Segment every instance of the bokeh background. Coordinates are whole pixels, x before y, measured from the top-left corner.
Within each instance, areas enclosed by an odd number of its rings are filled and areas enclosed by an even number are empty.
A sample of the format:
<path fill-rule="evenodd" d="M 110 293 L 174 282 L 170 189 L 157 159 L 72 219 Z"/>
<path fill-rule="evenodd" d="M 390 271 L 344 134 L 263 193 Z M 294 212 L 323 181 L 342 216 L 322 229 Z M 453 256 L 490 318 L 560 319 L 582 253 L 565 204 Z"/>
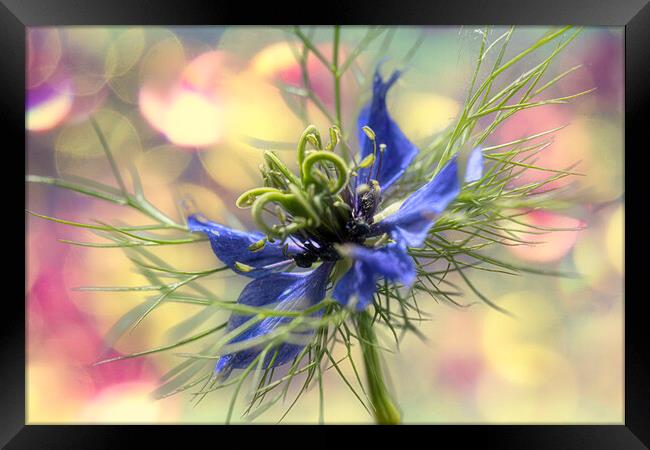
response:
<path fill-rule="evenodd" d="M 585 227 L 580 231 L 557 231 L 538 236 L 539 245 L 494 249 L 493 255 L 539 268 L 582 273 L 580 278 L 499 275 L 478 271 L 472 280 L 491 298 L 520 316 L 516 321 L 481 304 L 460 310 L 422 297 L 420 304 L 432 317 L 420 327 L 428 342 L 408 336 L 396 354 L 385 356 L 405 423 L 623 423 L 623 29 L 619 28 L 588 28 L 564 51 L 549 70 L 547 80 L 577 65 L 583 65 L 557 85 L 548 95 L 568 95 L 594 87 L 595 91 L 566 105 L 548 105 L 519 113 L 487 140 L 490 146 L 562 125 L 551 146 L 540 155 L 539 165 L 560 169 L 574 163 L 585 176 L 572 178 L 569 192 L 581 195 L 575 215 L 536 212 L 525 219 L 547 227 Z M 244 190 L 258 184 L 257 169 L 263 148 L 283 150 L 301 134 L 303 124 L 294 112 L 301 104 L 277 88 L 278 83 L 300 88 L 302 77 L 292 49 L 296 40 L 280 29 L 243 27 L 29 28 L 28 39 L 26 124 L 28 173 L 68 177 L 78 176 L 113 184 L 109 168 L 87 118 L 93 114 L 105 131 L 118 160 L 135 164 L 142 176 L 145 192 L 153 203 L 178 218 L 180 202 L 188 200 L 211 219 L 243 227 L 251 225 L 247 212 L 236 211 L 232 201 Z M 195 408 L 185 393 L 159 401 L 150 397 L 161 375 L 180 360 L 171 353 L 91 367 L 108 345 L 116 355 L 152 348 L 174 339 L 177 324 L 198 312 L 195 305 L 163 304 L 134 331 L 113 344 L 103 339 L 120 316 L 144 299 L 137 293 L 100 293 L 72 291 L 77 286 L 134 286 L 146 284 L 120 250 L 74 247 L 58 240 L 94 241 L 93 234 L 26 215 L 27 423 L 210 423 L 224 420 L 229 393 L 213 393 Z M 352 126 L 360 106 L 369 98 L 368 80 L 384 37 L 393 34 L 386 55 L 397 63 L 421 40 L 407 71 L 388 97 L 389 109 L 408 137 L 421 146 L 452 122 L 465 98 L 482 34 L 472 27 L 402 28 L 389 29 L 361 55 L 343 80 L 344 123 Z M 143 217 L 128 210 L 51 187 L 29 185 L 26 208 L 31 211 L 79 222 L 148 223 Z M 364 423 L 372 421 L 333 370 L 326 377 L 325 420 L 337 423 Z M 159 253 L 179 267 L 196 270 L 215 266 L 213 256 L 206 242 L 163 249 Z M 307 64 L 315 93 L 328 108 L 333 104 L 332 82 L 324 66 L 311 56 Z M 319 414 L 316 389 L 307 393 L 284 420 L 288 422 L 315 422 Z M 235 299 L 244 282 L 236 277 L 211 279 L 206 285 L 225 299 Z M 524 48 L 544 33 L 544 28 L 526 27 L 516 30 L 510 52 Z M 365 27 L 343 27 L 342 50 L 344 58 L 365 35 Z M 304 27 L 327 56 L 331 50 L 331 29 Z M 309 120 L 323 130 L 330 124 L 317 109 L 308 105 Z M 274 421 L 280 410 L 276 408 L 262 416 L 261 421 Z M 466 303 L 478 300 L 468 292 Z M 491 30 L 494 39 L 502 29 Z"/>

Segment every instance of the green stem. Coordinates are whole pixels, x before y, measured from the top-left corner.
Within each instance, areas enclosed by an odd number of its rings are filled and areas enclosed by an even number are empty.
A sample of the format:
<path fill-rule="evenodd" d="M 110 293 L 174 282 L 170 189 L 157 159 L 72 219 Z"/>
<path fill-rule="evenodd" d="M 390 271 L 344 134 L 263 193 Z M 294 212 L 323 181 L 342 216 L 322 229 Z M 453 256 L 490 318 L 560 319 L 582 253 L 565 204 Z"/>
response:
<path fill-rule="evenodd" d="M 337 126 L 341 129 L 342 122 L 341 119 L 340 84 L 340 76 L 338 64 L 339 56 L 340 27 L 340 26 L 336 25 L 338 26 L 334 26 L 333 49 L 333 55 L 332 70 L 334 78 L 334 85 L 336 101 L 336 112 Z"/>
<path fill-rule="evenodd" d="M 357 315 L 357 323 L 360 341 L 364 362 L 369 395 L 375 415 L 376 422 L 383 425 L 400 424 L 400 414 L 391 397 L 384 379 L 378 347 L 377 339 L 373 329 L 372 320 L 367 312 L 363 312 Z"/>
<path fill-rule="evenodd" d="M 94 117 L 90 116 L 89 120 L 96 133 L 102 147 L 104 151 L 108 161 L 110 165 L 115 178 L 123 194 L 128 197 L 128 192 L 116 162 L 111 152 L 104 134 L 101 129 L 99 125 Z"/>
<path fill-rule="evenodd" d="M 165 224 L 177 229 L 186 230 L 186 227 L 178 224 L 155 207 L 140 195 L 136 195 L 135 200 L 130 194 L 127 189 L 116 161 L 114 158 L 104 134 L 95 118 L 91 116 L 89 119 L 91 124 L 95 131 L 106 156 L 119 187 L 127 202 L 127 204 L 137 209 L 143 213 Z"/>
<path fill-rule="evenodd" d="M 175 229 L 187 231 L 187 227 L 176 223 L 175 221 L 159 210 L 154 206 L 147 200 L 143 198 L 135 199 L 130 195 L 126 198 L 128 199 L 128 204 L 133 207 L 152 218 Z"/>
<path fill-rule="evenodd" d="M 336 116 L 336 125 L 343 134 L 342 119 L 341 96 L 341 78 L 342 72 L 339 67 L 340 27 L 339 25 L 334 26 L 333 47 L 333 58 L 331 70 L 334 80 L 335 106 Z M 346 162 L 350 162 L 350 155 L 347 147 L 343 141 L 342 143 L 342 150 L 343 156 Z"/>
<path fill-rule="evenodd" d="M 296 35 L 311 52 L 327 67 L 329 67 L 329 64 L 327 60 L 323 55 L 307 36 L 303 33 L 298 26 L 294 26 L 293 30 Z"/>

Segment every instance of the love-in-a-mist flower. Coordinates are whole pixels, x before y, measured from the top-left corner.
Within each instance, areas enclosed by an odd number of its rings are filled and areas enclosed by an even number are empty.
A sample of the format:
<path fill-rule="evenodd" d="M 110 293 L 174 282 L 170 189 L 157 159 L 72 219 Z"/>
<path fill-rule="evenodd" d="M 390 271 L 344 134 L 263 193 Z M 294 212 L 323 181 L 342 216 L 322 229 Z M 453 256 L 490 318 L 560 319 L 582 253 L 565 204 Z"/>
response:
<path fill-rule="evenodd" d="M 391 199 L 391 188 L 401 177 L 417 155 L 418 149 L 402 132 L 387 110 L 386 95 L 401 74 L 397 70 L 385 81 L 377 71 L 374 76 L 372 101 L 361 111 L 358 119 L 359 163 L 354 164 L 344 160 L 334 152 L 340 138 L 337 128 L 330 129 L 330 142 L 325 146 L 319 133 L 312 125 L 305 130 L 298 144 L 297 157 L 301 174 L 293 174 L 273 152 L 266 152 L 262 175 L 265 186 L 245 192 L 237 201 L 238 207 L 250 207 L 260 232 L 237 231 L 194 215 L 188 218 L 189 230 L 206 234 L 217 257 L 234 271 L 252 279 L 239 296 L 238 304 L 287 311 L 306 311 L 316 317 L 323 312 L 317 306 L 327 295 L 354 311 L 363 311 L 372 303 L 377 283 L 384 280 L 398 287 L 410 288 L 416 279 L 416 268 L 407 248 L 422 246 L 433 223 L 460 192 L 457 158 L 453 156 L 431 180 L 404 199 Z M 229 343 L 233 345 L 272 334 L 291 319 L 280 314 L 255 321 L 251 315 L 232 314 L 226 331 L 241 330 Z M 299 327 L 291 331 L 293 338 L 276 345 L 259 364 L 264 368 L 289 362 L 298 355 L 313 334 L 313 329 Z M 246 368 L 259 357 L 263 346 L 255 345 L 221 356 L 216 363 L 216 372 L 225 378 L 234 368 Z M 470 155 L 464 181 L 472 182 L 482 178 L 482 150 L 476 149 Z"/>

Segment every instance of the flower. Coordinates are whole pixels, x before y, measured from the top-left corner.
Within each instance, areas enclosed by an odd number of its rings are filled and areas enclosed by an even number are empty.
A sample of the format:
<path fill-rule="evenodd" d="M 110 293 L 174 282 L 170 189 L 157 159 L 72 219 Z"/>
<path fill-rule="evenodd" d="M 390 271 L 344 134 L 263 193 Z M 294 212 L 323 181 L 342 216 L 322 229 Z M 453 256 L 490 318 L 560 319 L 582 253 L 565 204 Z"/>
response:
<path fill-rule="evenodd" d="M 276 303 L 275 309 L 283 311 L 294 311 L 303 309 L 318 302 L 324 298 L 326 285 L 329 273 L 331 269 L 330 264 L 326 262 L 313 271 L 302 273 L 293 273 L 283 272 L 270 274 L 266 277 L 254 280 L 245 287 L 239 298 L 238 303 L 250 306 L 264 306 Z M 244 368 L 254 361 L 261 349 L 251 348 L 227 355 L 219 359 L 215 368 L 217 372 L 226 377 L 233 368 Z M 240 342 L 270 333 L 279 326 L 288 322 L 288 318 L 278 317 L 267 317 L 257 324 L 235 337 L 230 343 Z M 272 359 L 274 365 L 280 365 L 290 361 L 300 353 L 304 345 L 289 343 L 282 343 L 275 351 L 268 354 L 262 366 L 267 368 Z M 246 315 L 232 314 L 227 325 L 227 331 L 231 331 L 247 322 L 252 316 Z"/>
<path fill-rule="evenodd" d="M 266 186 L 245 192 L 237 201 L 239 207 L 252 207 L 253 216 L 263 232 L 241 232 L 193 215 L 188 218 L 189 230 L 207 234 L 216 257 L 237 273 L 252 278 L 239 297 L 238 304 L 287 311 L 302 311 L 320 304 L 331 284 L 331 298 L 356 311 L 364 311 L 371 304 L 378 279 L 383 279 L 410 288 L 416 278 L 416 265 L 406 249 L 422 246 L 433 223 L 460 192 L 456 155 L 428 182 L 403 200 L 379 212 L 387 191 L 405 172 L 419 151 L 401 131 L 387 110 L 386 95 L 401 73 L 396 70 L 385 82 L 377 70 L 374 77 L 372 101 L 360 112 L 358 124 L 361 164 L 352 169 L 332 151 L 338 141 L 337 129 L 330 130 L 331 143 L 323 147 L 320 135 L 313 126 L 306 129 L 298 146 L 299 177 L 289 171 L 273 153 L 265 152 L 266 167 L 262 171 Z M 229 344 L 242 343 L 251 339 L 269 336 L 291 321 L 288 316 L 274 315 L 253 323 L 251 315 L 232 314 L 227 325 L 227 332 L 242 328 Z M 248 367 L 264 351 L 261 343 L 220 356 L 214 371 L 226 378 L 232 369 Z M 266 356 L 261 367 L 275 366 L 291 361 L 304 347 L 304 342 L 293 340 L 276 345 Z M 479 147 L 471 153 L 465 176 L 467 182 L 478 181 L 482 175 L 482 153 Z M 275 204 L 277 224 L 269 226 L 263 216 L 271 203 Z M 291 267 L 309 268 L 316 263 L 321 263 L 316 269 L 302 272 L 280 271 Z M 308 339 L 313 331 L 302 328 L 290 332 Z M 322 309 L 315 309 L 312 314 L 322 314 Z M 307 144 L 316 148 L 308 153 Z"/>
<path fill-rule="evenodd" d="M 360 171 L 358 180 L 365 180 L 371 171 L 370 177 L 378 181 L 384 190 L 399 179 L 418 152 L 417 147 L 409 141 L 390 116 L 387 110 L 386 95 L 391 86 L 398 80 L 401 73 L 396 70 L 385 83 L 377 69 L 373 81 L 373 96 L 371 102 L 361 110 L 358 120 L 360 152 L 360 156 L 363 158 L 373 153 L 374 144 L 362 130 L 364 126 L 370 127 L 373 131 L 379 144 L 386 144 L 386 150 L 383 156 L 383 163 Z"/>

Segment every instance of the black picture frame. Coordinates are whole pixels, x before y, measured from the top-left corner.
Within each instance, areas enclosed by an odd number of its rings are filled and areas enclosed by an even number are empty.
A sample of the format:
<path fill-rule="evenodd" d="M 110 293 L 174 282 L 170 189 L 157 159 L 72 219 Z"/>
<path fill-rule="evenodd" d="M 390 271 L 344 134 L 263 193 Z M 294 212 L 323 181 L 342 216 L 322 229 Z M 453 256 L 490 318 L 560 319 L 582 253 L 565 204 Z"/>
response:
<path fill-rule="evenodd" d="M 648 448 L 650 444 L 650 372 L 647 367 L 650 360 L 643 291 L 633 286 L 642 279 L 643 264 L 635 264 L 627 242 L 643 244 L 641 230 L 644 222 L 635 216 L 643 214 L 646 196 L 641 185 L 645 165 L 641 160 L 648 147 L 644 126 L 650 90 L 650 0 L 467 0 L 457 1 L 376 0 L 372 2 L 346 1 L 325 6 L 319 3 L 313 9 L 306 2 L 299 5 L 283 4 L 188 0 L 176 1 L 130 0 L 1 0 L 0 7 L 0 84 L 5 142 L 13 142 L 13 151 L 4 153 L 18 155 L 18 148 L 25 145 L 24 119 L 26 27 L 62 25 L 201 25 L 255 23 L 304 23 L 449 25 L 486 24 L 556 25 L 563 24 L 625 26 L 625 185 L 627 209 L 625 259 L 626 265 L 625 292 L 639 293 L 625 302 L 625 419 L 622 425 L 487 426 L 437 426 L 434 432 L 420 427 L 400 427 L 397 431 L 421 431 L 427 446 L 446 441 L 456 445 L 472 441 L 494 448 L 591 448 L 624 449 Z M 223 428 L 170 426 L 41 426 L 25 425 L 25 309 L 20 297 L 18 283 L 5 284 L 0 335 L 2 373 L 0 384 L 2 419 L 0 423 L 0 444 L 9 448 L 109 448 L 128 447 L 144 437 L 144 444 L 170 446 L 177 442 L 193 445 L 224 445 L 227 441 L 249 445 L 254 438 L 267 443 L 271 435 L 263 431 L 243 434 L 241 429 L 232 429 L 234 441 L 226 440 Z M 25 228 L 25 214 L 19 196 L 13 196 L 17 204 L 9 206 L 5 218 L 6 236 L 14 229 Z M 307 440 L 297 441 L 304 445 L 328 446 L 337 443 L 328 430 L 309 427 Z M 13 192 L 24 183 L 23 175 L 5 159 L 3 179 L 11 185 L 3 192 Z M 389 428 L 378 427 L 368 430 L 368 434 L 381 439 Z M 4 255 L 16 271 L 22 270 L 11 255 Z M 207 444 L 199 444 L 198 433 L 207 439 Z M 294 426 L 280 433 L 295 434 Z M 282 439 L 277 431 L 273 429 L 273 439 Z"/>

